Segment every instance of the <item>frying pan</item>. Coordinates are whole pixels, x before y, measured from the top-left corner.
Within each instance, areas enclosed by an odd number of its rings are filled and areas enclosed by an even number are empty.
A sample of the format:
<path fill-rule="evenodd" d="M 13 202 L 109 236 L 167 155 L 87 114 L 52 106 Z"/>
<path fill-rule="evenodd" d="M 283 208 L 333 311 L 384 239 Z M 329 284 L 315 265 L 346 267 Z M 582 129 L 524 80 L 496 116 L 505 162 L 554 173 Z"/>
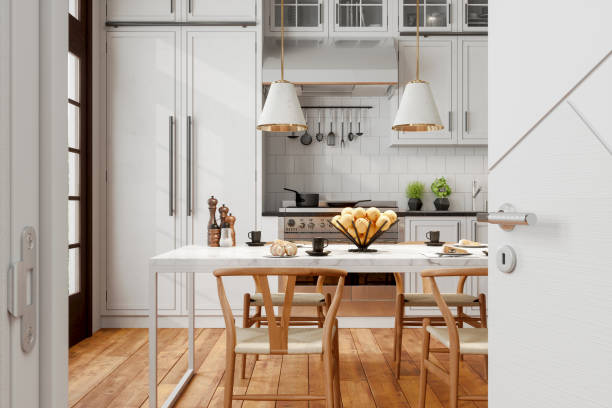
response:
<path fill-rule="evenodd" d="M 318 207 L 319 203 L 319 194 L 313 193 L 300 193 L 292 189 L 284 188 L 284 190 L 289 191 L 295 193 L 295 197 L 296 207 Z"/>
<path fill-rule="evenodd" d="M 327 201 L 327 205 L 330 207 L 334 208 L 341 207 L 353 207 L 359 203 L 367 202 L 372 200 L 359 200 L 355 201 Z"/>

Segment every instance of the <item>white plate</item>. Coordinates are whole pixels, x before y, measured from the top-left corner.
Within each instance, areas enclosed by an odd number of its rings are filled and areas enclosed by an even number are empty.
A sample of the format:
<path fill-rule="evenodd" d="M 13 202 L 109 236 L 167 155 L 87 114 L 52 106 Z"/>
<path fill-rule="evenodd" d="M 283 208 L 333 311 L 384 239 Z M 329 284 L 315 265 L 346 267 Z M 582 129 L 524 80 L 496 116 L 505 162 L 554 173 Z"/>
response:
<path fill-rule="evenodd" d="M 292 256 L 286 255 L 277 256 L 271 255 L 265 255 L 262 257 L 269 258 L 294 258 L 298 256 L 296 255 Z"/>
<path fill-rule="evenodd" d="M 465 248 L 488 248 L 488 246 L 487 244 L 473 245 L 462 245 L 456 244 L 451 246 L 454 246 L 452 247 Z"/>

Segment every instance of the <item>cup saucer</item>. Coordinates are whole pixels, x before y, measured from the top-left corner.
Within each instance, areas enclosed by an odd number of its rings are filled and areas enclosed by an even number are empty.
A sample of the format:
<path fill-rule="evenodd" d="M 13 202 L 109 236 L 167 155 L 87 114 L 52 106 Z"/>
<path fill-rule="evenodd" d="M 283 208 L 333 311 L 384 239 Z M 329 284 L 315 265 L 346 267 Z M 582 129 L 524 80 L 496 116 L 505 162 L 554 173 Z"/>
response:
<path fill-rule="evenodd" d="M 429 246 L 440 247 L 438 246 L 442 246 L 446 243 L 444 242 L 427 242 L 426 240 L 425 245 Z"/>
<path fill-rule="evenodd" d="M 305 251 L 308 255 L 313 256 L 326 256 L 332 252 L 330 251 L 323 251 L 319 252 L 317 251 L 307 250 Z"/>
<path fill-rule="evenodd" d="M 247 242 L 245 243 L 249 246 L 253 246 L 255 247 L 264 246 L 265 244 L 265 242 Z"/>

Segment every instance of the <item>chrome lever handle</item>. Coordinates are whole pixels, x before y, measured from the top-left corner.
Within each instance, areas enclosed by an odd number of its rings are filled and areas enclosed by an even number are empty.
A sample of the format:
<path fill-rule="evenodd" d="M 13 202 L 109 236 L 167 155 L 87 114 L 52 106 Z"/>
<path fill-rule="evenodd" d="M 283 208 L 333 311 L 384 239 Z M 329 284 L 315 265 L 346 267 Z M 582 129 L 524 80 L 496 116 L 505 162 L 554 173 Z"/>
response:
<path fill-rule="evenodd" d="M 500 226 L 500 228 L 506 231 L 510 231 L 514 229 L 516 225 L 535 225 L 537 222 L 537 216 L 533 213 L 525 213 L 517 212 L 513 206 L 509 204 L 504 204 L 497 213 L 477 213 L 477 221 L 485 223 L 496 224 Z"/>

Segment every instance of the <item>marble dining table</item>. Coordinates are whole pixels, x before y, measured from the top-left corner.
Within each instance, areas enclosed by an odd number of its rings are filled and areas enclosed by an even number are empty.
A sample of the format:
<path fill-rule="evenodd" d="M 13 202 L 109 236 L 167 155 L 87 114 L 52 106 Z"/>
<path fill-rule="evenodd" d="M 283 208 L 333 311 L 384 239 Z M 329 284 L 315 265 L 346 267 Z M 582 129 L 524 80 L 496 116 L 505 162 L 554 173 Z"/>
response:
<path fill-rule="evenodd" d="M 310 256 L 306 254 L 307 247 L 299 247 L 297 256 L 276 258 L 269 255 L 269 247 L 251 247 L 244 245 L 233 247 L 219 248 L 196 246 L 184 246 L 150 258 L 149 289 L 149 407 L 157 407 L 157 375 L 158 273 L 185 273 L 187 277 L 188 363 L 188 368 L 175 388 L 168 397 L 162 406 L 169 407 L 174 405 L 194 374 L 194 332 L 195 326 L 194 277 L 196 273 L 212 273 L 216 268 L 235 267 L 331 267 L 343 269 L 350 273 L 412 273 L 431 268 L 460 267 L 487 267 L 488 259 L 482 249 L 469 249 L 470 254 L 465 256 L 440 256 L 441 248 L 422 245 L 382 244 L 370 246 L 377 252 L 349 252 L 353 246 L 339 244 L 329 245 L 326 249 L 331 251 L 328 256 Z"/>

